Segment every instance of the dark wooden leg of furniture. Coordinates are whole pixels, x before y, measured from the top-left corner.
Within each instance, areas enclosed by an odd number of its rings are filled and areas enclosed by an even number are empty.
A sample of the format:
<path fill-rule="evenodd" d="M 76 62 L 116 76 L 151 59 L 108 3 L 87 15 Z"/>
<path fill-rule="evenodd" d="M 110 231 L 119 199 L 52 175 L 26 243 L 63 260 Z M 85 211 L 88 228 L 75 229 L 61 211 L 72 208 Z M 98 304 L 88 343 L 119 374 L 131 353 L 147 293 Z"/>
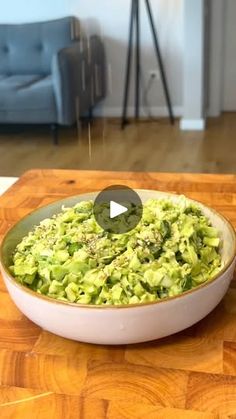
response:
<path fill-rule="evenodd" d="M 58 125 L 56 124 L 51 124 L 51 130 L 53 137 L 53 141 L 54 145 L 58 145 L 59 144 L 58 137 Z"/>
<path fill-rule="evenodd" d="M 92 123 L 94 119 L 94 115 L 93 110 L 94 110 L 93 107 L 90 107 L 89 111 L 89 115 L 88 118 L 90 123 Z"/>
<path fill-rule="evenodd" d="M 125 85 L 124 91 L 123 108 L 122 120 L 121 125 L 121 127 L 123 130 L 128 123 L 127 114 L 127 109 L 129 97 L 130 80 L 132 67 L 132 51 L 133 45 L 133 30 L 135 22 L 136 10 L 136 1 L 138 0 L 132 0 L 131 7 L 130 21 L 129 34 L 129 38 L 127 56 L 126 72 Z"/>

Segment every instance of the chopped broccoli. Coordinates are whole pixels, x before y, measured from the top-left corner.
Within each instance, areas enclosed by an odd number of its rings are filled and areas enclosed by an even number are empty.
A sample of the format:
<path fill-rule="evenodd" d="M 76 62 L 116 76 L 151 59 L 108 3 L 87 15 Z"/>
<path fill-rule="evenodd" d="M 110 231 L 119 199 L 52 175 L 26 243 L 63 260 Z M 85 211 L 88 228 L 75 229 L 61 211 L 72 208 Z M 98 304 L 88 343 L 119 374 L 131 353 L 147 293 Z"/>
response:
<path fill-rule="evenodd" d="M 10 268 L 17 281 L 36 292 L 59 300 L 82 304 L 109 305 L 146 303 L 178 295 L 212 279 L 222 267 L 220 252 L 221 241 L 218 232 L 204 215 L 198 206 L 183 198 L 179 203 L 173 203 L 170 199 L 150 200 L 144 204 L 142 221 L 130 232 L 122 235 L 118 235 L 103 231 L 94 218 L 92 201 L 81 202 L 72 208 L 62 208 L 62 212 L 42 222 L 19 243 L 15 250 Z M 103 207 L 99 217 L 103 217 L 108 208 Z"/>

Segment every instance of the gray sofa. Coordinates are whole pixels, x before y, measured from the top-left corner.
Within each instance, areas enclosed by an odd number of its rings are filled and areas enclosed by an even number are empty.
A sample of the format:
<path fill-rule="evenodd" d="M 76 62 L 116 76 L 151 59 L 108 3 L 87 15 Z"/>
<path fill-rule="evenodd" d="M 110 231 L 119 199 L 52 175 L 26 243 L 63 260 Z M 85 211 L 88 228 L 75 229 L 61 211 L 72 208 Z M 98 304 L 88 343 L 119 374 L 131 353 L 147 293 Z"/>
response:
<path fill-rule="evenodd" d="M 0 25 L 0 124 L 50 124 L 53 130 L 55 143 L 57 140 L 57 125 L 73 125 L 79 117 L 88 115 L 96 104 L 105 97 L 106 92 L 105 69 L 105 55 L 103 45 L 99 37 L 93 36 L 88 40 L 80 35 L 80 23 L 75 17 L 68 17 L 52 21 L 19 25 Z"/>

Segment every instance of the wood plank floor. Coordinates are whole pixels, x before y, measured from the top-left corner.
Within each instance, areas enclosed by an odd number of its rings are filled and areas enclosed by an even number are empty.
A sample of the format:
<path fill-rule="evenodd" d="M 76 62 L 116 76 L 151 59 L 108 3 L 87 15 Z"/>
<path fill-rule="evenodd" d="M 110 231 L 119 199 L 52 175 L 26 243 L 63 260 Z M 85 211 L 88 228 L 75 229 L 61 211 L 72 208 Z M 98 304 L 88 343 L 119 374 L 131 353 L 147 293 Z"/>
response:
<path fill-rule="evenodd" d="M 125 131 L 121 131 L 118 119 L 96 120 L 91 128 L 91 147 L 89 147 L 88 130 L 85 125 L 78 141 L 76 128 L 60 129 L 60 144 L 56 148 L 52 143 L 50 132 L 46 127 L 21 129 L 18 133 L 2 133 L 0 127 L 0 176 L 19 176 L 25 171 L 32 168 L 47 168 L 103 170 L 118 170 L 176 172 L 232 173 L 236 172 L 236 113 L 227 113 L 216 119 L 210 119 L 206 132 L 180 132 L 178 121 L 174 127 L 170 126 L 167 119 L 156 121 L 144 121 L 137 124 L 130 124 Z"/>

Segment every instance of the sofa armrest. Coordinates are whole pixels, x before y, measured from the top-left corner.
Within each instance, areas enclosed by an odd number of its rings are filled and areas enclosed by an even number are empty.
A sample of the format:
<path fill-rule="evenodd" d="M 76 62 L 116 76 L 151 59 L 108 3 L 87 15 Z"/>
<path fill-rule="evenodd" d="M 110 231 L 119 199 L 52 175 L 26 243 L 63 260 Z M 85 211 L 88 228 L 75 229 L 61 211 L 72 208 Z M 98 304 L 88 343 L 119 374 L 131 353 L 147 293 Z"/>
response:
<path fill-rule="evenodd" d="M 81 114 L 87 112 L 91 105 L 91 94 L 89 86 L 90 74 L 90 70 L 88 62 L 88 53 L 85 41 L 80 41 L 69 47 L 61 50 L 53 57 L 52 64 L 52 69 L 53 83 L 56 101 L 58 116 L 58 123 L 64 125 L 72 125 Z"/>

